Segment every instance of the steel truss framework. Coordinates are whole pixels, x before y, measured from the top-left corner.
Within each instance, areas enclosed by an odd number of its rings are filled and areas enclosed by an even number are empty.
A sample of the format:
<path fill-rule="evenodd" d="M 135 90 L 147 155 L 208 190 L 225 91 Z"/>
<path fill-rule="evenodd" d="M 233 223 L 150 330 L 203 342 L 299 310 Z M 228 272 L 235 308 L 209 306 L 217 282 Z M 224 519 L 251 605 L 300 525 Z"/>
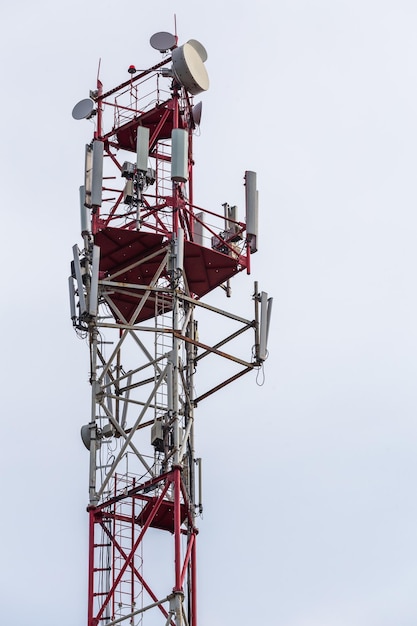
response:
<path fill-rule="evenodd" d="M 82 200 L 89 210 L 88 227 L 83 227 L 83 247 L 74 246 L 70 287 L 72 320 L 77 333 L 88 339 L 92 393 L 90 423 L 82 428 L 82 438 L 90 453 L 89 474 L 89 559 L 88 626 L 127 624 L 197 626 L 197 590 L 196 557 L 197 518 L 201 513 L 201 463 L 194 450 L 194 412 L 198 403 L 261 364 L 259 311 L 261 298 L 255 282 L 253 319 L 246 319 L 200 301 L 204 295 L 220 285 L 229 290 L 228 282 L 238 271 L 249 270 L 251 241 L 245 234 L 246 225 L 230 213 L 203 212 L 193 205 L 192 175 L 193 99 L 186 89 L 170 76 L 168 89 L 162 90 L 160 68 L 170 62 L 169 54 L 162 62 L 104 94 L 100 80 L 94 93 L 96 129 L 90 148 L 97 142 L 103 148 L 104 160 L 100 203 L 88 202 L 86 189 Z M 172 159 L 171 132 L 177 128 L 188 131 L 187 181 L 172 181 L 167 169 Z M 149 159 L 153 166 L 146 175 L 132 166 L 132 176 L 123 178 L 125 153 L 135 150 L 139 126 L 149 129 Z M 230 363 L 230 368 L 213 367 L 204 389 L 195 384 L 197 363 L 212 359 Z M 214 341 L 204 337 L 196 319 L 197 310 L 210 321 L 208 328 L 229 329 Z M 252 333 L 250 359 L 238 357 L 235 347 L 248 330 Z M 105 132 L 104 105 L 114 110 L 113 125 Z M 107 167 L 114 167 L 117 176 L 107 175 Z"/>

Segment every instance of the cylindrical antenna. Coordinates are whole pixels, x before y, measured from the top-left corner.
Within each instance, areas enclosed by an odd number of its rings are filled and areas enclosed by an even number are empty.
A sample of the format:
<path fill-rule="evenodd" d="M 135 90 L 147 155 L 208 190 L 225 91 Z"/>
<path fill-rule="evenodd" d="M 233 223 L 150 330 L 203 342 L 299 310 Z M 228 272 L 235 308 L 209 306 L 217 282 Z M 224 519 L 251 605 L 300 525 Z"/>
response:
<path fill-rule="evenodd" d="M 172 146 L 171 179 L 177 182 L 186 182 L 188 179 L 188 134 L 186 130 L 177 128 L 172 130 Z"/>
<path fill-rule="evenodd" d="M 245 190 L 246 212 L 246 230 L 251 252 L 253 253 L 257 251 L 258 221 L 258 192 L 256 188 L 256 173 L 252 171 L 245 171 Z"/>

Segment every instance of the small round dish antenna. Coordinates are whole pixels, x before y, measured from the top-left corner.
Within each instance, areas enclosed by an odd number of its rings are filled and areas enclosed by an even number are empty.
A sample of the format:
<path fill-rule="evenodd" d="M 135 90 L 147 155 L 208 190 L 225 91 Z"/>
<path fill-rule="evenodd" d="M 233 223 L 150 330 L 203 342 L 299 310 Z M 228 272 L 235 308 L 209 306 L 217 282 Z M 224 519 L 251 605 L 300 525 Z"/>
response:
<path fill-rule="evenodd" d="M 198 53 L 204 63 L 206 61 L 208 57 L 207 52 L 204 46 L 198 41 L 194 39 L 190 39 L 187 43 L 191 45 Z"/>
<path fill-rule="evenodd" d="M 195 126 L 199 126 L 201 122 L 202 110 L 202 103 L 200 100 L 192 109 L 192 120 Z"/>
<path fill-rule="evenodd" d="M 158 50 L 162 53 L 173 49 L 176 45 L 176 37 L 172 34 L 168 32 L 162 32 L 158 32 L 151 36 L 150 40 L 150 44 L 154 49 Z"/>
<path fill-rule="evenodd" d="M 94 101 L 88 98 L 82 100 L 75 105 L 72 111 L 72 117 L 77 120 L 88 118 L 92 114 L 94 107 Z"/>
<path fill-rule="evenodd" d="M 181 46 L 174 49 L 172 55 L 172 62 L 174 73 L 179 83 L 192 95 L 196 95 L 209 89 L 209 78 L 200 53 L 190 43 L 186 43 Z"/>
<path fill-rule="evenodd" d="M 81 433 L 80 431 L 82 441 L 85 446 L 88 450 L 90 450 L 91 444 L 91 432 L 90 427 L 88 424 L 81 427 Z"/>

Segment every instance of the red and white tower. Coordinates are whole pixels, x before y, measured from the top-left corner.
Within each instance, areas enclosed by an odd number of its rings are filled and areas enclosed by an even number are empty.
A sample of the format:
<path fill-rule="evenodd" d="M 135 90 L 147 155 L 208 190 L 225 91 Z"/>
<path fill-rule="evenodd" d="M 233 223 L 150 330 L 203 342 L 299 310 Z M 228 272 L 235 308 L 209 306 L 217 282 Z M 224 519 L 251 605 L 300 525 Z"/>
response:
<path fill-rule="evenodd" d="M 251 254 L 257 251 L 258 202 L 255 172 L 245 172 L 245 221 L 240 221 L 235 206 L 223 205 L 220 214 L 194 205 L 193 182 L 193 137 L 200 122 L 201 106 L 193 100 L 210 85 L 205 67 L 206 50 L 194 39 L 180 45 L 171 33 L 156 33 L 149 42 L 163 58 L 144 72 L 129 66 L 129 79 L 106 91 L 98 78 L 96 89 L 74 107 L 73 118 L 94 120 L 95 132 L 85 151 L 85 180 L 80 192 L 82 245 L 74 245 L 69 284 L 72 322 L 77 333 L 88 340 L 90 380 L 92 392 L 90 422 L 81 428 L 82 439 L 89 452 L 89 549 L 88 626 L 127 624 L 197 626 L 197 586 L 196 561 L 197 519 L 201 513 L 201 463 L 194 450 L 195 407 L 204 399 L 246 373 L 262 366 L 267 354 L 267 338 L 272 299 L 254 288 L 254 317 L 250 320 L 204 303 L 201 298 L 219 286 L 229 292 L 229 280 L 240 271 L 250 271 Z M 228 362 L 233 369 L 217 367 L 220 382 L 201 389 L 196 383 L 196 367 L 201 359 Z M 212 320 L 206 327 L 224 329 L 223 338 L 209 341 L 197 321 L 199 309 Z M 247 359 L 228 351 L 236 338 L 251 333 Z"/>

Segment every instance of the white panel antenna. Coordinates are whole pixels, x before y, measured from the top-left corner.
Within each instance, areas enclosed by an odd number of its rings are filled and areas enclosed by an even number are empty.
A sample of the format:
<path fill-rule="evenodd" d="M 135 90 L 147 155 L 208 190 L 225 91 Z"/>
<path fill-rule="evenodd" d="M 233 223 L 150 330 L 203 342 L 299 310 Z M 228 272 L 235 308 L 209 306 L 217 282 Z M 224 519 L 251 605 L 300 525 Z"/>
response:
<path fill-rule="evenodd" d="M 111 380 L 109 375 L 107 371 L 105 377 L 105 383 L 107 394 L 108 394 L 106 398 L 107 402 L 107 408 L 110 415 L 113 415 L 112 399 L 108 396 L 110 395 L 110 390 Z"/>
<path fill-rule="evenodd" d="M 194 242 L 202 246 L 204 245 L 204 236 L 205 226 L 204 224 L 205 220 L 205 216 L 204 212 L 199 212 L 201 213 L 195 214 L 194 229 Z"/>
<path fill-rule="evenodd" d="M 79 190 L 80 202 L 80 213 L 81 231 L 81 235 L 84 236 L 89 235 L 91 231 L 90 216 L 88 208 L 85 205 L 85 186 L 80 186 Z"/>
<path fill-rule="evenodd" d="M 91 208 L 92 204 L 91 203 L 92 177 L 92 161 L 93 163 L 92 146 L 87 144 L 85 148 L 85 168 L 84 191 L 84 200 L 85 206 Z"/>
<path fill-rule="evenodd" d="M 167 405 L 168 411 L 170 414 L 173 410 L 173 373 L 174 367 L 173 358 L 173 354 L 171 351 L 167 367 L 166 379 L 167 385 Z"/>
<path fill-rule="evenodd" d="M 103 165 L 104 143 L 100 141 L 93 141 L 93 162 L 92 183 L 92 187 L 91 198 L 92 206 L 101 206 L 102 200 L 102 191 L 103 169 Z"/>
<path fill-rule="evenodd" d="M 178 228 L 176 244 L 176 248 L 177 270 L 183 271 L 184 259 L 184 231 L 182 228 Z"/>
<path fill-rule="evenodd" d="M 79 256 L 79 249 L 76 243 L 73 247 L 73 251 L 74 267 L 75 277 L 77 282 L 79 303 L 80 311 L 79 310 L 80 317 L 84 316 L 87 312 L 86 303 L 84 292 L 84 285 L 83 283 L 81 266 Z"/>
<path fill-rule="evenodd" d="M 148 169 L 149 145 L 149 136 L 150 132 L 148 127 L 138 126 L 137 131 L 136 152 L 137 150 L 137 170 L 146 173 Z"/>
<path fill-rule="evenodd" d="M 238 211 L 237 206 L 230 206 L 230 205 L 226 203 L 224 204 L 223 205 L 224 209 L 225 223 L 225 228 L 228 229 L 236 226 L 235 222 L 237 221 L 238 217 Z"/>
<path fill-rule="evenodd" d="M 268 339 L 270 322 L 272 309 L 273 298 L 268 298 L 268 294 L 265 292 L 261 292 L 260 330 L 259 360 L 264 361 L 267 357 L 268 353 L 267 348 Z"/>
<path fill-rule="evenodd" d="M 134 194 L 134 189 L 133 180 L 129 178 L 126 182 L 125 187 L 123 191 L 123 200 L 125 204 L 131 204 L 133 200 Z"/>
<path fill-rule="evenodd" d="M 104 143 L 96 140 L 92 145 L 86 145 L 85 164 L 85 206 L 90 208 L 100 206 L 102 202 L 102 188 L 103 166 Z"/>
<path fill-rule="evenodd" d="M 88 311 L 91 316 L 96 317 L 98 308 L 98 286 L 99 272 L 100 250 L 99 246 L 93 245 L 93 250 L 91 272 L 91 282 L 89 300 L 89 311 Z"/>
<path fill-rule="evenodd" d="M 132 379 L 132 374 L 129 374 L 127 378 L 127 389 L 125 393 L 125 401 L 123 407 L 121 419 L 121 424 L 120 424 L 123 430 L 125 429 L 127 418 L 127 411 L 129 403 L 130 389 L 130 387 Z"/>
<path fill-rule="evenodd" d="M 71 318 L 74 323 L 75 321 L 77 316 L 76 315 L 75 292 L 73 277 L 72 276 L 69 276 L 68 282 L 69 290 L 70 308 Z"/>
<path fill-rule="evenodd" d="M 186 182 L 188 179 L 188 132 L 184 129 L 175 128 L 172 132 L 172 143 L 171 180 L 178 182 Z"/>

